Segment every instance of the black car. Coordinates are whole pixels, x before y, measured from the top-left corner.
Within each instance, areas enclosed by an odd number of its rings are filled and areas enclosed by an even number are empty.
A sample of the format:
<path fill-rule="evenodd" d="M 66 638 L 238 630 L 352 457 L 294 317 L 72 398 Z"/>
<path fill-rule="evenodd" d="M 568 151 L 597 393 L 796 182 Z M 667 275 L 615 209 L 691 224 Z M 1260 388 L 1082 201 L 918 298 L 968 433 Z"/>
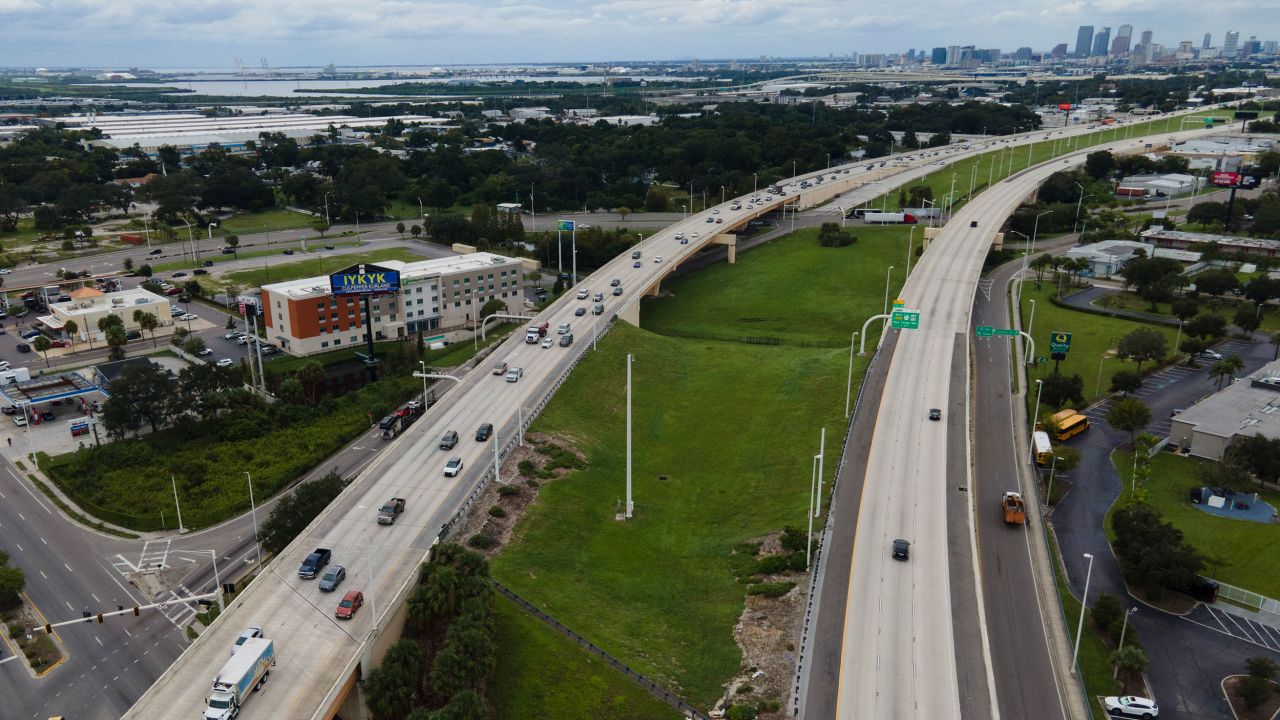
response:
<path fill-rule="evenodd" d="M 142 332 L 135 330 L 131 330 L 126 333 L 126 339 L 130 340 L 142 339 Z"/>
<path fill-rule="evenodd" d="M 51 422 L 56 420 L 56 416 L 54 412 L 50 411 L 45 411 L 40 413 L 40 417 L 43 422 Z"/>
<path fill-rule="evenodd" d="M 336 249 L 334 245 L 325 245 L 323 246 L 325 250 L 332 250 Z"/>
<path fill-rule="evenodd" d="M 6 415 L 16 415 L 18 412 L 18 407 L 11 405 L 7 405 L 2 408 L 0 408 L 0 412 Z"/>
<path fill-rule="evenodd" d="M 932 421 L 941 421 L 941 410 L 938 408 L 931 408 L 929 412 L 929 419 Z"/>
<path fill-rule="evenodd" d="M 895 539 L 892 543 L 892 558 L 899 560 L 907 560 L 909 556 L 909 549 L 910 543 L 904 539 Z"/>
<path fill-rule="evenodd" d="M 148 255 L 153 256 L 159 255 L 162 253 L 162 249 L 157 248 L 150 251 Z"/>
<path fill-rule="evenodd" d="M 206 260 L 202 262 L 202 266 L 208 268 L 206 267 L 211 267 L 215 264 L 210 260 Z"/>
<path fill-rule="evenodd" d="M 586 308 L 582 307 L 578 307 L 575 311 L 575 316 L 583 316 L 587 313 Z"/>
<path fill-rule="evenodd" d="M 173 273 L 171 277 L 176 278 L 184 277 L 188 274 L 187 273 L 181 271 Z"/>
<path fill-rule="evenodd" d="M 17 352 L 27 353 L 31 352 L 31 347 L 26 343 L 20 343 L 16 345 Z"/>
<path fill-rule="evenodd" d="M 294 254 L 294 250 L 290 249 L 287 250 L 283 251 L 284 256 L 285 255 L 292 255 Z"/>
<path fill-rule="evenodd" d="M 482 442 L 488 440 L 491 436 L 493 432 L 493 425 L 489 423 L 483 423 L 478 429 L 475 435 L 476 441 Z"/>
<path fill-rule="evenodd" d="M 192 275 L 207 275 L 208 271 L 202 268 L 197 268 L 192 271 Z"/>

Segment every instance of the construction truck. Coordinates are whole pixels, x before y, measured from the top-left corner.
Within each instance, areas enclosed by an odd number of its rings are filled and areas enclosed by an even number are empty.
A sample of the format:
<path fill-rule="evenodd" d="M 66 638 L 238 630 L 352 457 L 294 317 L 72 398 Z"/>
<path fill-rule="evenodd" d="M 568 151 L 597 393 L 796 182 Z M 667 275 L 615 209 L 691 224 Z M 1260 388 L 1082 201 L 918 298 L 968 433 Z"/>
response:
<path fill-rule="evenodd" d="M 1008 491 L 1003 494 L 1002 504 L 1005 522 L 1009 524 L 1016 524 L 1020 525 L 1025 523 L 1025 503 L 1019 492 Z"/>

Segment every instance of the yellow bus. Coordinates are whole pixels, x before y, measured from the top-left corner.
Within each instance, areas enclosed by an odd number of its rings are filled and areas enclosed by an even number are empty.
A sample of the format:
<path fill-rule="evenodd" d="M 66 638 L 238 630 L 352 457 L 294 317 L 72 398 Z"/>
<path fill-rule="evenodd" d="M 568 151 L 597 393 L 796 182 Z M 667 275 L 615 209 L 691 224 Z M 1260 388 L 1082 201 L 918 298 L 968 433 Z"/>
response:
<path fill-rule="evenodd" d="M 1050 458 L 1052 451 L 1052 447 L 1048 433 L 1041 431 L 1036 431 L 1032 434 L 1035 447 L 1035 456 L 1037 465 L 1043 466 L 1047 464 Z"/>
<path fill-rule="evenodd" d="M 1073 409 L 1065 409 L 1051 416 L 1051 427 L 1047 429 L 1057 441 L 1065 441 L 1089 428 L 1089 419 Z"/>

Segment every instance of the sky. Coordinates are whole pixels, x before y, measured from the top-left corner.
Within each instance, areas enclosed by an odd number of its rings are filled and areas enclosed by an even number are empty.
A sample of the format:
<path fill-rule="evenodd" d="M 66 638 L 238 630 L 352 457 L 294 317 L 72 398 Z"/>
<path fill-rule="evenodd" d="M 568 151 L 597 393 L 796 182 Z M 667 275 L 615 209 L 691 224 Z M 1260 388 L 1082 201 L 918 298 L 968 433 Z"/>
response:
<path fill-rule="evenodd" d="M 340 65 L 428 65 L 535 62 L 620 64 L 627 61 L 816 56 L 893 52 L 950 45 L 967 45 L 1011 51 L 1023 45 L 1045 52 L 1061 41 L 1074 50 L 1077 25 L 1111 26 L 1113 37 L 1120 24 L 1133 24 L 1135 37 L 1148 28 L 1167 47 L 1189 39 L 1198 47 L 1206 31 L 1218 47 L 1227 29 L 1239 29 L 1242 38 L 1280 39 L 1280 3 L 1275 0 L 1051 0 L 917 0 L 903 4 L 855 0 L 291 0 L 0 0 L 0 67 L 231 68 L 237 56 L 255 67 L 263 57 L 272 67 Z"/>

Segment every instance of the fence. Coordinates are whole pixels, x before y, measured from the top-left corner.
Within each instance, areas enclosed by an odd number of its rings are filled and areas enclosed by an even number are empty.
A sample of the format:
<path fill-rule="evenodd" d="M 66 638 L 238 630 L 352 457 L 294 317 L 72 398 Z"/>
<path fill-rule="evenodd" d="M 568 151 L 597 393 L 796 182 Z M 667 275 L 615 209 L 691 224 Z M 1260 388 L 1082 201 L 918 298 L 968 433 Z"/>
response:
<path fill-rule="evenodd" d="M 1261 594 L 1238 587 L 1226 584 L 1216 580 L 1211 581 L 1218 584 L 1218 598 L 1226 599 L 1246 607 L 1259 610 L 1263 609 L 1268 598 Z M 1201 578 L 1205 580 L 1211 580 L 1208 578 Z"/>
<path fill-rule="evenodd" d="M 571 639 L 587 652 L 598 657 L 658 699 L 666 703 L 687 717 L 699 720 L 711 720 L 707 716 L 672 693 L 610 655 L 603 650 L 496 581 L 491 581 L 497 591 L 514 602 L 523 610 L 546 624 L 561 634 Z"/>

